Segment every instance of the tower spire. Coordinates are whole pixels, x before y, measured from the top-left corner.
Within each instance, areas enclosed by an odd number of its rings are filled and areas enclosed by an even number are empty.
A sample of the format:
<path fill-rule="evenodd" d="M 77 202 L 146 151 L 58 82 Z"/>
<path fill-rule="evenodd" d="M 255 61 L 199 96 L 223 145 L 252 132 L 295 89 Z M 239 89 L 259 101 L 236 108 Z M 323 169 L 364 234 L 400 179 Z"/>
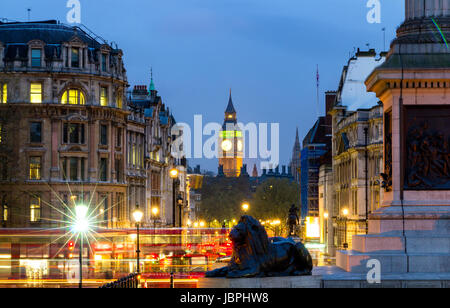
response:
<path fill-rule="evenodd" d="M 151 81 L 149 90 L 151 91 L 155 91 L 156 90 L 153 79 L 153 70 L 151 66 Z"/>

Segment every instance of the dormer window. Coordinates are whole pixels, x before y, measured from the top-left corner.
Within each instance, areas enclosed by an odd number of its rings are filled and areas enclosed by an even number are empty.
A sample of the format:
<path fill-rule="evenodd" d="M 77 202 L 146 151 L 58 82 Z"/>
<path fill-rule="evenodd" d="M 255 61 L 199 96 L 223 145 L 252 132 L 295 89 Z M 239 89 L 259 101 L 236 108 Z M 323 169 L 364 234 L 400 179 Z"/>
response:
<path fill-rule="evenodd" d="M 61 104 L 81 105 L 85 105 L 85 97 L 82 91 L 81 91 L 77 89 L 70 89 L 65 91 L 63 95 L 61 100 Z"/>
<path fill-rule="evenodd" d="M 106 72 L 107 70 L 107 55 L 103 53 L 101 55 L 101 68 L 103 72 Z"/>
<path fill-rule="evenodd" d="M 42 50 L 40 49 L 32 49 L 31 52 L 31 66 L 34 67 L 41 67 L 42 65 Z"/>
<path fill-rule="evenodd" d="M 78 68 L 80 67 L 80 58 L 79 56 L 80 52 L 79 48 L 71 48 L 71 67 Z"/>

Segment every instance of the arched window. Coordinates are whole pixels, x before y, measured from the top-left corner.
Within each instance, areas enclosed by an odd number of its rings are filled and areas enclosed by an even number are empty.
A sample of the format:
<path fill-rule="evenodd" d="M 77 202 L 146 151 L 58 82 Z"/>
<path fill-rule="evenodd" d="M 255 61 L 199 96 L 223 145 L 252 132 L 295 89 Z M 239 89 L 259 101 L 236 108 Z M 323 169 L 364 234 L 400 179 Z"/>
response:
<path fill-rule="evenodd" d="M 85 97 L 82 91 L 78 89 L 67 89 L 62 96 L 61 103 L 62 104 L 82 105 L 85 105 Z"/>

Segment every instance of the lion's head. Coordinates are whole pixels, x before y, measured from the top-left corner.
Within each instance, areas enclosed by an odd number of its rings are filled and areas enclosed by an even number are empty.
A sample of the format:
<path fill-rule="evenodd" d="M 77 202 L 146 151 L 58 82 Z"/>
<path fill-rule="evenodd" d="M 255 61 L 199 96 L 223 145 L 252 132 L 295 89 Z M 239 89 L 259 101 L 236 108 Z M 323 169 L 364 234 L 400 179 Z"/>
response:
<path fill-rule="evenodd" d="M 257 263 L 263 263 L 269 252 L 269 240 L 265 229 L 257 220 L 250 216 L 245 215 L 241 217 L 239 222 L 231 231 L 229 236 L 233 244 L 233 258 L 236 263 L 245 263 L 245 262 L 256 258 Z"/>

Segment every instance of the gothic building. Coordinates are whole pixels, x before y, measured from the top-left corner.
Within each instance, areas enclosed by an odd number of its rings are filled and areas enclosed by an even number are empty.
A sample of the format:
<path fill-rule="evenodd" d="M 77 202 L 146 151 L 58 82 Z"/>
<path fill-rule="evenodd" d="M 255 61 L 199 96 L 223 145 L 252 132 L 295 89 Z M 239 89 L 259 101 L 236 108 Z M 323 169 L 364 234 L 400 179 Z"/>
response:
<path fill-rule="evenodd" d="M 230 90 L 229 102 L 225 111 L 225 117 L 219 137 L 219 168 L 225 177 L 239 177 L 243 163 L 243 138 L 242 131 L 237 126 L 236 110 L 235 110 L 232 99 Z"/>
<path fill-rule="evenodd" d="M 299 136 L 298 128 L 297 127 L 295 141 L 292 152 L 292 156 L 290 164 L 291 172 L 291 174 L 294 178 L 297 183 L 301 182 L 300 181 L 300 174 L 301 158 L 300 160 L 301 152 L 301 147 L 300 143 Z"/>

